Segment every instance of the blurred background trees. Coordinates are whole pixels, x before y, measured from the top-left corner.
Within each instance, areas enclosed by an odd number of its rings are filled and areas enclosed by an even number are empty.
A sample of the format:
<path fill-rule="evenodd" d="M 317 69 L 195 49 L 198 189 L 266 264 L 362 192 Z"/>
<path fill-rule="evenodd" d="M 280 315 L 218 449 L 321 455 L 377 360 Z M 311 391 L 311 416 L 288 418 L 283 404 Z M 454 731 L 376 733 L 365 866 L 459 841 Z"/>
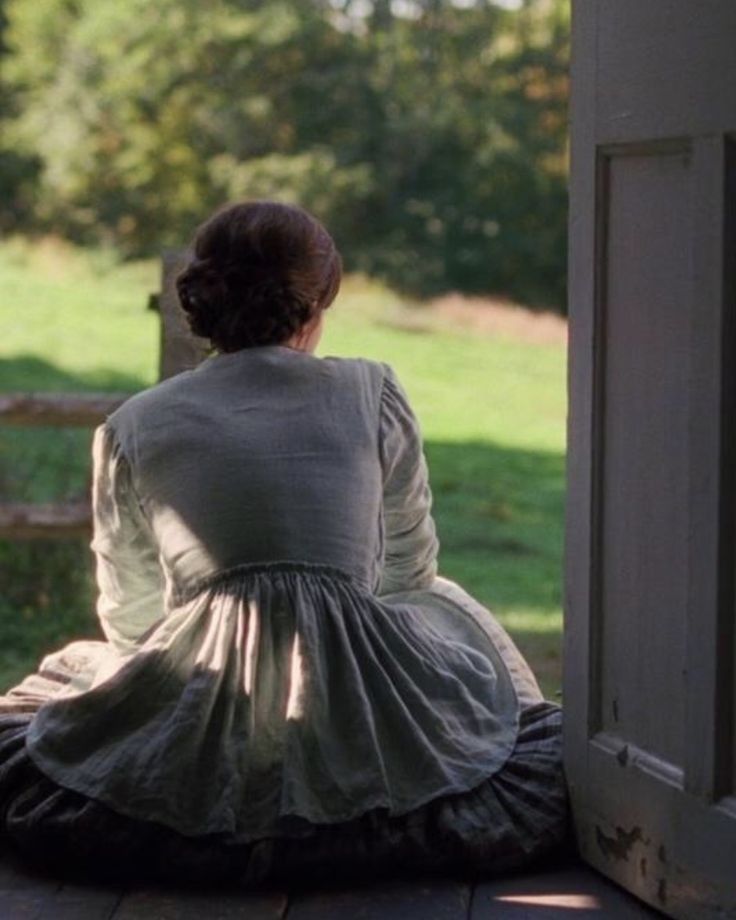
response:
<path fill-rule="evenodd" d="M 299 202 L 320 216 L 335 234 L 349 268 L 382 278 L 402 292 L 424 296 L 450 291 L 504 294 L 531 305 L 565 309 L 566 161 L 569 5 L 561 0 L 207 0 L 0 0 L 0 162 L 1 228 L 7 233 L 56 233 L 83 244 L 110 244 L 125 257 L 155 254 L 165 245 L 181 245 L 210 210 L 227 200 L 261 196 Z"/>

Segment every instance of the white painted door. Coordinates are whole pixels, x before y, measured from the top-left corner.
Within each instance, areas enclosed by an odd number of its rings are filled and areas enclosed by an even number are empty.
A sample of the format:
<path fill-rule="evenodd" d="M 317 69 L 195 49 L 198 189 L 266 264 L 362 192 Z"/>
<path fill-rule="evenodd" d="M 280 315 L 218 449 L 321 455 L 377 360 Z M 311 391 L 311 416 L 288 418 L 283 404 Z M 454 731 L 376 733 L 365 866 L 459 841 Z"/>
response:
<path fill-rule="evenodd" d="M 571 139 L 569 440 L 565 581 L 564 708 L 565 758 L 580 851 L 586 861 L 669 916 L 686 919 L 736 917 L 736 636 L 734 591 L 736 500 L 736 0 L 573 0 Z"/>

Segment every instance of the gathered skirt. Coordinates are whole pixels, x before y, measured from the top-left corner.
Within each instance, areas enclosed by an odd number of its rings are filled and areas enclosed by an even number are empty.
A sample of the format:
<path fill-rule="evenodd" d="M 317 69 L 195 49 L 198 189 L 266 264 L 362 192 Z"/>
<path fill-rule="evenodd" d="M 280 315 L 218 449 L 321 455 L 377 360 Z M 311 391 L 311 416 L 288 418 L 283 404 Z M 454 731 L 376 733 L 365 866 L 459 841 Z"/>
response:
<path fill-rule="evenodd" d="M 24 861 L 72 880 L 117 883 L 161 883 L 179 886 L 224 885 L 245 889 L 296 884 L 301 885 L 328 884 L 336 878 L 356 882 L 434 872 L 463 877 L 485 878 L 524 869 L 574 848 L 568 793 L 562 760 L 562 708 L 546 700 L 521 709 L 519 733 L 513 751 L 501 769 L 467 792 L 441 796 L 403 815 L 389 816 L 387 808 L 374 808 L 349 821 L 309 826 L 307 835 L 274 837 L 229 844 L 226 833 L 186 836 L 163 824 L 143 821 L 117 813 L 103 803 L 57 784 L 38 769 L 25 748 L 25 736 L 34 712 L 3 712 L 0 698 L 0 836 Z"/>

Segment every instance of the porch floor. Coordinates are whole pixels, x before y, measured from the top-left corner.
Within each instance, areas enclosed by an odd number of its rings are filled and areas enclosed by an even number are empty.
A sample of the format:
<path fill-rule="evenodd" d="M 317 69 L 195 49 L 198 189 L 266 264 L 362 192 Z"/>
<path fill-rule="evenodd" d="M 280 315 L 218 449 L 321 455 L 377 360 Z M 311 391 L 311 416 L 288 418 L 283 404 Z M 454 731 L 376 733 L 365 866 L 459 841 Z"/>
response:
<path fill-rule="evenodd" d="M 20 865 L 14 855 L 4 850 L 0 851 L 0 919 L 5 920 L 237 920 L 395 920 L 585 920 L 589 918 L 616 918 L 622 920 L 664 917 L 573 856 L 565 855 L 542 869 L 474 883 L 434 878 L 385 882 L 369 886 L 303 890 L 294 889 L 254 893 L 220 890 L 196 891 L 152 886 L 117 888 L 71 884 Z"/>

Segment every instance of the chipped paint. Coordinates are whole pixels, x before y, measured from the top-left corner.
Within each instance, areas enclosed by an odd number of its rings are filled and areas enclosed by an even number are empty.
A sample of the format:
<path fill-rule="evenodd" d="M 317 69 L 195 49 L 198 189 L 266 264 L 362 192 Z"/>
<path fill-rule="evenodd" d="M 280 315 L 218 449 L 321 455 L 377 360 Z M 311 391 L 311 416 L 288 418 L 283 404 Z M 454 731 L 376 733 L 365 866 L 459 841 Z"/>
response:
<path fill-rule="evenodd" d="M 603 854 L 608 858 L 612 857 L 618 860 L 628 860 L 629 856 L 629 852 L 635 843 L 643 837 L 641 829 L 638 825 L 627 831 L 618 825 L 616 828 L 616 837 L 614 838 L 606 835 L 598 824 L 596 824 L 596 838 L 598 846 Z"/>
<path fill-rule="evenodd" d="M 646 878 L 647 862 L 646 857 L 641 857 L 640 862 L 640 871 L 642 876 Z"/>
<path fill-rule="evenodd" d="M 618 703 L 617 699 L 614 698 L 612 701 L 612 705 L 613 717 L 616 722 L 620 721 L 619 720 Z"/>

